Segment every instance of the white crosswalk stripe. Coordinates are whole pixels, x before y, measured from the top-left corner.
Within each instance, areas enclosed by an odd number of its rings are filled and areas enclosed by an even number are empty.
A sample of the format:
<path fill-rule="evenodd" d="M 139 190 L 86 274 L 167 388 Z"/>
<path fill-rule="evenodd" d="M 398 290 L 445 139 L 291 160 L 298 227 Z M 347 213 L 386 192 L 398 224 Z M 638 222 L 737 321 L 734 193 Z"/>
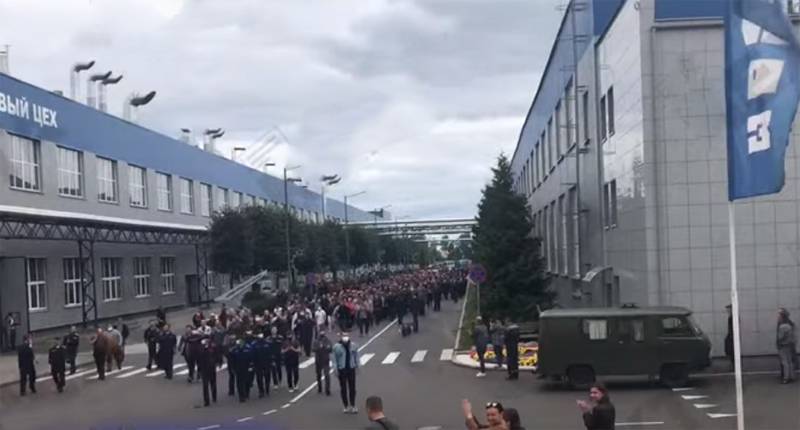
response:
<path fill-rule="evenodd" d="M 227 369 L 228 365 L 229 364 L 225 363 L 223 365 L 218 368 L 217 372 L 219 372 Z"/>
<path fill-rule="evenodd" d="M 164 375 L 164 371 L 162 370 L 158 370 L 153 372 L 145 374 L 146 377 L 153 377 L 157 376 Z M 174 366 L 173 367 L 173 371 L 180 368 L 187 366 L 187 364 L 186 363 L 182 363 Z"/>
<path fill-rule="evenodd" d="M 124 372 L 133 368 L 135 366 L 125 366 L 120 369 L 115 369 L 111 371 L 105 373 L 105 376 L 110 376 L 119 373 Z M 95 375 L 93 376 L 86 379 L 88 380 L 95 380 L 99 379 L 99 375 Z"/>
<path fill-rule="evenodd" d="M 308 368 L 310 366 L 314 364 L 315 359 L 314 358 L 310 358 L 300 363 L 299 368 L 302 369 Z"/>
<path fill-rule="evenodd" d="M 360 365 L 362 366 L 366 364 L 373 358 L 375 354 L 373 353 L 367 353 L 360 356 Z"/>
<path fill-rule="evenodd" d="M 452 360 L 453 354 L 454 353 L 453 349 L 443 349 L 440 356 L 440 361 L 448 361 Z"/>
<path fill-rule="evenodd" d="M 147 371 L 147 370 L 148 369 L 143 367 L 121 375 L 116 376 L 116 379 L 123 379 L 131 377 Z"/>
<path fill-rule="evenodd" d="M 412 363 L 416 363 L 424 361 L 424 359 L 427 353 L 427 350 L 419 350 L 415 352 L 415 353 L 412 357 L 411 361 Z"/>
<path fill-rule="evenodd" d="M 69 375 L 65 377 L 65 380 L 70 380 L 86 375 L 93 373 L 97 371 L 94 369 L 90 370 L 88 370 L 80 372 L 74 373 L 76 374 Z"/>
<path fill-rule="evenodd" d="M 174 374 L 177 376 L 181 376 L 186 375 L 189 373 L 189 369 L 187 367 L 187 369 L 180 371 Z"/>
<path fill-rule="evenodd" d="M 400 354 L 400 352 L 391 352 L 386 356 L 382 362 L 382 364 L 392 364 L 396 361 Z"/>

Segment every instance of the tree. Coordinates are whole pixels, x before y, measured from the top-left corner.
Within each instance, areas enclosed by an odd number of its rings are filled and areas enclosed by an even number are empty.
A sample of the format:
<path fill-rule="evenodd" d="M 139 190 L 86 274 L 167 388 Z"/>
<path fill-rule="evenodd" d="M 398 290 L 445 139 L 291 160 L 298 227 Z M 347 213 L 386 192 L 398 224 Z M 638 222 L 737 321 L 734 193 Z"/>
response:
<path fill-rule="evenodd" d="M 483 195 L 478 207 L 477 225 L 473 229 L 474 238 L 472 248 L 475 260 L 483 264 L 487 272 L 486 288 L 482 288 L 482 311 L 488 317 L 509 318 L 520 321 L 530 320 L 536 317 L 537 306 L 547 307 L 552 301 L 553 295 L 548 287 L 549 281 L 544 272 L 541 256 L 538 255 L 538 240 L 530 236 L 533 226 L 525 198 L 513 191 L 513 178 L 509 161 L 502 153 L 497 160 L 497 164 L 493 169 L 493 178 L 483 191 Z"/>
<path fill-rule="evenodd" d="M 212 267 L 216 272 L 231 274 L 230 281 L 231 286 L 238 275 L 250 272 L 253 265 L 253 243 L 249 219 L 241 211 L 227 210 L 213 214 L 210 233 L 211 239 L 211 247 Z"/>

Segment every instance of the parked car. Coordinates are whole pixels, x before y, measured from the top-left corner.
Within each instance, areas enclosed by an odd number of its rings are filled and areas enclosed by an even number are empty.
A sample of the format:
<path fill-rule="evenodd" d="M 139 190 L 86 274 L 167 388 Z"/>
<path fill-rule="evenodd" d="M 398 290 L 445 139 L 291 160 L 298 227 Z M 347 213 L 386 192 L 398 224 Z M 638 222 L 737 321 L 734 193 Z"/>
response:
<path fill-rule="evenodd" d="M 620 308 L 584 308 L 547 310 L 541 313 L 539 324 L 539 359 L 537 372 L 544 376 L 566 381 L 575 388 L 584 389 L 594 382 L 597 375 L 645 375 L 651 378 L 657 377 L 667 387 L 678 387 L 687 384 L 690 372 L 704 369 L 710 365 L 710 341 L 692 319 L 690 310 L 678 307 L 645 307 L 625 306 Z"/>

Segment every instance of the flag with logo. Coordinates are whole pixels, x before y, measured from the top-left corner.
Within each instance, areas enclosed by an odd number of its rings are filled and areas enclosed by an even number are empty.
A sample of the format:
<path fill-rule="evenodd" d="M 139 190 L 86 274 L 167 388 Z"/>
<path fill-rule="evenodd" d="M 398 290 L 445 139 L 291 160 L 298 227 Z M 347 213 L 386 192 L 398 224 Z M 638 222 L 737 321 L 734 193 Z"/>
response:
<path fill-rule="evenodd" d="M 800 47 L 781 0 L 729 0 L 725 24 L 726 95 L 729 200 L 779 192 L 784 184 L 784 158 L 800 96 Z"/>

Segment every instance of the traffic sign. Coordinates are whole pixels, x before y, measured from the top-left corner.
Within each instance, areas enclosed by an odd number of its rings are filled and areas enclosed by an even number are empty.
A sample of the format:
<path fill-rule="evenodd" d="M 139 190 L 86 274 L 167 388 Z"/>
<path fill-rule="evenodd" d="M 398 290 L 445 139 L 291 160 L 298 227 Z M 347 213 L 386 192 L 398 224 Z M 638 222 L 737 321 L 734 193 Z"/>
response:
<path fill-rule="evenodd" d="M 469 277 L 471 281 L 478 284 L 482 283 L 486 281 L 486 271 L 484 267 L 480 264 L 473 264 L 470 268 L 469 273 Z"/>

